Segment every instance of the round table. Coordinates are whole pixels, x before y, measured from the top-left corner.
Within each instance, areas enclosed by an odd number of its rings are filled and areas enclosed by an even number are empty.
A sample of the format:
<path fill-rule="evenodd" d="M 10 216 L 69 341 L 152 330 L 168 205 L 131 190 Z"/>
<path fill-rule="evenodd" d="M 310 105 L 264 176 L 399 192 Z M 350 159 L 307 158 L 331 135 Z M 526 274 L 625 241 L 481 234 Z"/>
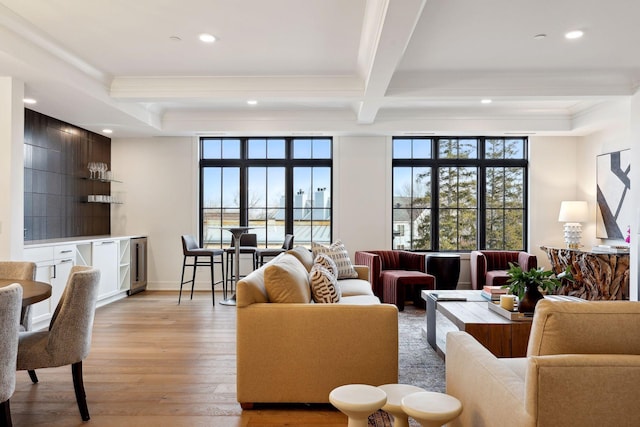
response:
<path fill-rule="evenodd" d="M 460 255 L 448 253 L 434 253 L 426 255 L 426 272 L 434 276 L 436 279 L 435 287 L 439 290 L 456 290 L 460 272 Z"/>
<path fill-rule="evenodd" d="M 51 296 L 52 288 L 48 283 L 30 280 L 16 279 L 0 279 L 0 287 L 4 287 L 16 282 L 21 285 L 23 289 L 22 302 L 22 306 L 26 307 L 32 304 L 45 300 Z"/>

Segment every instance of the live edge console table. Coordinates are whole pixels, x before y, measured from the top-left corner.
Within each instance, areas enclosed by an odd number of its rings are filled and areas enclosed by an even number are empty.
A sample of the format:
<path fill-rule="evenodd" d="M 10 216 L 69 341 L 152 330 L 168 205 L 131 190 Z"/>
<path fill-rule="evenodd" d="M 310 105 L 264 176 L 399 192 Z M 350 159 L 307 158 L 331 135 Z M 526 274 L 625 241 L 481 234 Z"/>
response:
<path fill-rule="evenodd" d="M 569 265 L 575 282 L 565 281 L 557 293 L 561 295 L 567 295 L 589 300 L 629 300 L 629 267 L 630 259 L 628 253 L 600 253 L 564 248 L 557 248 L 541 246 L 542 250 L 546 252 L 555 273 L 562 273 Z"/>

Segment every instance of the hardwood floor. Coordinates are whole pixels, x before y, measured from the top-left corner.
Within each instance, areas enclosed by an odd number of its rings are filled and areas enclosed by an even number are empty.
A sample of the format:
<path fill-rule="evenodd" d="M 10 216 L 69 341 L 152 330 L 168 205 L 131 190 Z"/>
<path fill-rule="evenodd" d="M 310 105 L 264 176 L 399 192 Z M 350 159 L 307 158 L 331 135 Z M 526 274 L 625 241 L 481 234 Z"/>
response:
<path fill-rule="evenodd" d="M 216 292 L 216 306 L 212 307 L 210 293 L 196 293 L 193 300 L 183 299 L 181 305 L 177 306 L 177 293 L 147 291 L 97 309 L 91 351 L 83 365 L 85 386 L 92 427 L 115 426 L 157 427 L 206 426 L 303 426 L 326 427 L 346 426 L 347 418 L 329 406 L 273 407 L 242 411 L 236 400 L 235 381 L 235 307 L 220 306 L 221 295 Z M 10 402 L 14 427 L 83 425 L 75 400 L 70 366 L 58 368 L 37 370 L 40 383 L 32 384 L 26 372 L 18 372 L 16 390 Z"/>

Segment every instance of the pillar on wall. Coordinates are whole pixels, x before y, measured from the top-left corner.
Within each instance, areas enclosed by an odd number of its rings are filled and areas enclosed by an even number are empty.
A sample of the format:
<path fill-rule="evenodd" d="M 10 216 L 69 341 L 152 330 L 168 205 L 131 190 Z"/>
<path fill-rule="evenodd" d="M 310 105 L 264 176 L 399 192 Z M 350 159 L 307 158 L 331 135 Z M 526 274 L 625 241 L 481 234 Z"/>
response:
<path fill-rule="evenodd" d="M 11 77 L 0 77 L 0 259 L 22 259 L 23 246 L 24 210 L 24 154 L 23 150 L 24 130 L 24 108 L 23 104 L 24 90 L 24 82 Z"/>

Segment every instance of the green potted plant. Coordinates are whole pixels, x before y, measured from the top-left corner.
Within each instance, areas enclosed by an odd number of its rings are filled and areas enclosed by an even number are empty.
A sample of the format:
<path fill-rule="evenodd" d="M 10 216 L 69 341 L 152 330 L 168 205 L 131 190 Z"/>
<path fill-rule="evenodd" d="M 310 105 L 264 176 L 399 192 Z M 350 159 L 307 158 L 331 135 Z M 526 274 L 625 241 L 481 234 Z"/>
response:
<path fill-rule="evenodd" d="M 565 271 L 557 275 L 552 270 L 544 270 L 544 268 L 533 268 L 528 271 L 524 271 L 519 265 L 513 263 L 509 263 L 510 268 L 507 272 L 509 278 L 503 287 L 509 288 L 510 293 L 519 297 L 518 311 L 525 313 L 534 313 L 536 303 L 544 297 L 540 291 L 552 292 L 562 284 L 562 280 L 567 280 L 572 281 L 572 277 L 569 266 Z"/>

